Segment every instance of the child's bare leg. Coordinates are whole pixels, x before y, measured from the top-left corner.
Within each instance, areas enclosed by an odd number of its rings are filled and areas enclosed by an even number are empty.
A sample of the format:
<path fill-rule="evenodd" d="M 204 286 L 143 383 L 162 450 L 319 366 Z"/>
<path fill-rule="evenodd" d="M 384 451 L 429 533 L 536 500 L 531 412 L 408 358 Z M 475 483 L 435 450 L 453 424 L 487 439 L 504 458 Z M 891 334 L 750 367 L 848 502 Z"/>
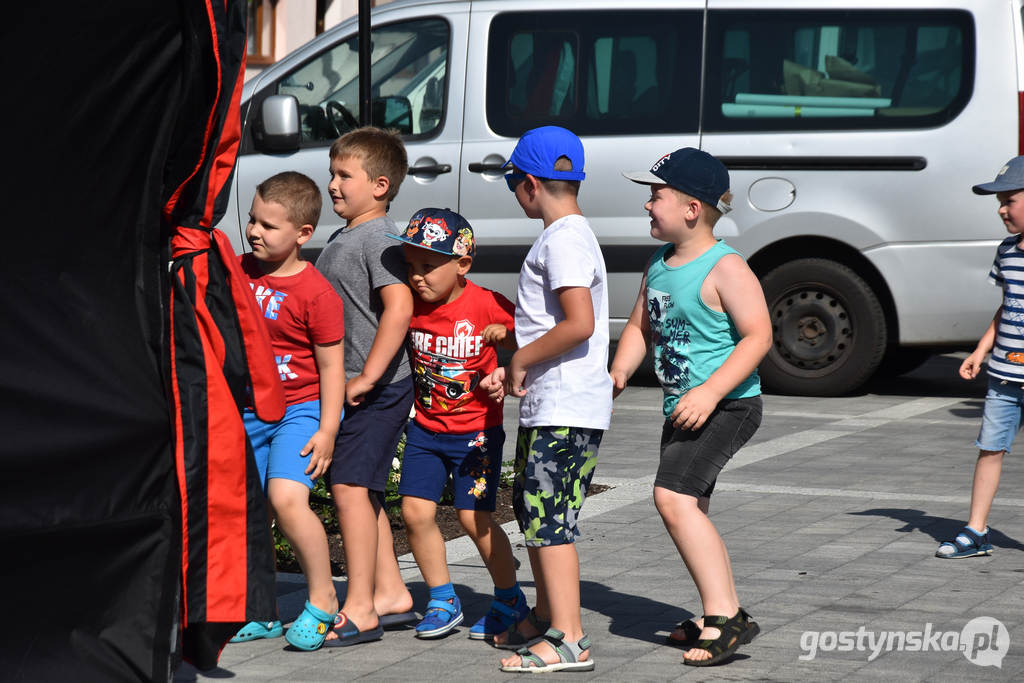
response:
<path fill-rule="evenodd" d="M 402 512 L 411 549 L 418 566 L 428 587 L 434 587 L 450 583 L 450 577 L 446 561 L 445 547 L 443 537 L 436 523 L 436 505 L 433 501 L 412 496 L 404 496 L 402 500 Z"/>
<path fill-rule="evenodd" d="M 998 488 L 1001 473 L 1004 451 L 989 451 L 981 450 L 976 464 L 972 488 L 972 494 L 968 526 L 979 532 L 984 532 L 986 527 L 991 506 Z"/>
<path fill-rule="evenodd" d="M 661 487 L 654 487 L 654 500 L 663 521 L 696 585 L 701 598 L 704 614 L 719 615 L 731 617 L 738 611 L 739 605 L 732 579 L 727 552 L 723 541 L 708 517 L 698 506 L 698 500 L 692 496 L 677 493 Z M 711 657 L 707 651 L 693 648 L 685 653 L 684 658 L 698 660 Z M 704 627 L 701 634 L 701 639 L 714 639 L 720 635 L 720 629 L 713 627 Z"/>
<path fill-rule="evenodd" d="M 374 611 L 379 615 L 401 613 L 411 610 L 413 605 L 413 599 L 402 578 L 395 553 L 390 521 L 385 511 L 378 501 L 376 494 L 371 494 L 371 503 L 376 513 L 377 540 L 376 553 L 375 580 L 372 597 Z"/>
<path fill-rule="evenodd" d="M 362 631 L 373 629 L 378 625 L 378 615 L 374 608 L 375 571 L 377 566 L 378 534 L 377 513 L 371 501 L 371 494 L 366 487 L 347 484 L 334 484 L 331 490 L 335 501 L 344 548 L 347 578 L 347 593 L 341 611 Z M 333 639 L 334 634 L 328 634 L 328 639 Z"/>
<path fill-rule="evenodd" d="M 491 576 L 495 586 L 501 588 L 511 587 L 517 582 L 511 545 L 505 533 L 494 520 L 491 512 L 480 510 L 469 510 L 459 509 L 458 514 L 460 523 L 474 542 Z"/>
<path fill-rule="evenodd" d="M 280 529 L 291 545 L 308 584 L 309 600 L 317 608 L 332 614 L 338 610 L 338 600 L 331 574 L 329 550 L 325 531 L 322 522 L 309 506 L 309 488 L 303 483 L 281 478 L 271 478 L 268 483 L 268 498 Z"/>
<path fill-rule="evenodd" d="M 531 563 L 538 586 L 538 613 L 544 616 L 540 611 L 540 586 L 543 581 L 546 606 L 550 609 L 551 627 L 565 633 L 564 641 L 576 642 L 583 637 L 580 609 L 579 561 L 575 543 L 529 548 Z M 558 655 L 545 640 L 529 648 L 546 663 L 555 663 L 559 661 Z M 520 666 L 522 659 L 518 654 L 500 660 L 503 666 Z M 589 650 L 584 650 L 578 661 L 586 661 L 590 655 Z"/>

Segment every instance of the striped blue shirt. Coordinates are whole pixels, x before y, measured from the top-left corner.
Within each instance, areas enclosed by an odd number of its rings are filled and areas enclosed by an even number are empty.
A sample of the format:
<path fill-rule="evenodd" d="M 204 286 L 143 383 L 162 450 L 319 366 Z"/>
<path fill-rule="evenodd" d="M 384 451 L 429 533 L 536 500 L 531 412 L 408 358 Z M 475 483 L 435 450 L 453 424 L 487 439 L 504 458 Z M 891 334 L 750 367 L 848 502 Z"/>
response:
<path fill-rule="evenodd" d="M 1019 235 L 1011 235 L 1002 241 L 998 248 L 988 279 L 991 283 L 1000 286 L 1004 292 L 1001 315 L 994 345 L 988 365 L 988 372 L 991 377 L 1024 383 L 1024 252 L 1018 247 Z"/>

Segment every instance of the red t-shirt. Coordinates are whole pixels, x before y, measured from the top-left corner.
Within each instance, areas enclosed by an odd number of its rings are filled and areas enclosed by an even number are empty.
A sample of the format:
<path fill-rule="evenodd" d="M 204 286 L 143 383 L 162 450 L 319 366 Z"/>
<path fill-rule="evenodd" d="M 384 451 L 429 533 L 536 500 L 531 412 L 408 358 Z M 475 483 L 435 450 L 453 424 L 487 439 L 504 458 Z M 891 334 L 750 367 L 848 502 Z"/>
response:
<path fill-rule="evenodd" d="M 497 355 L 493 346 L 484 342 L 481 333 L 486 326 L 493 323 L 501 324 L 512 330 L 514 326 L 514 305 L 500 294 L 480 287 L 467 280 L 465 290 L 456 300 L 445 304 L 427 303 L 416 297 L 409 332 L 416 401 L 416 423 L 425 429 L 445 433 L 466 433 L 489 428 L 502 423 L 502 405 L 490 399 L 485 391 L 478 388 L 479 381 L 497 367 Z"/>
<path fill-rule="evenodd" d="M 314 345 L 341 341 L 344 337 L 344 318 L 342 301 L 327 280 L 309 263 L 302 271 L 292 276 L 278 277 L 263 274 L 256 259 L 249 253 L 238 257 L 262 312 L 284 388 L 286 403 L 290 405 L 319 399 L 319 378 L 314 353 Z"/>

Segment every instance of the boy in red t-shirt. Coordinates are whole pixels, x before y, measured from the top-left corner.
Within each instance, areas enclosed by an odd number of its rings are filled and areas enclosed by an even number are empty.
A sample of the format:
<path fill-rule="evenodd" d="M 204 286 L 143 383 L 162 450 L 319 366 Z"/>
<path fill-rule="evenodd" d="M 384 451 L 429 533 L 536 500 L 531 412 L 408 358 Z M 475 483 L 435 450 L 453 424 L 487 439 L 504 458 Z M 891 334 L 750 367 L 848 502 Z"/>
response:
<path fill-rule="evenodd" d="M 336 435 L 342 418 L 345 386 L 343 345 L 344 331 L 343 303 L 328 281 L 310 264 L 300 258 L 300 247 L 310 239 L 319 218 L 322 199 L 315 182 L 301 173 L 287 172 L 273 176 L 257 186 L 245 233 L 253 252 L 239 258 L 264 317 L 284 389 L 287 407 L 284 418 L 275 424 L 260 421 L 249 408 L 242 417 L 253 449 L 260 478 L 278 527 L 291 545 L 308 582 L 309 596 L 303 611 L 285 635 L 290 644 L 304 651 L 320 648 L 339 608 L 331 573 L 329 551 L 323 524 L 309 506 L 309 491 L 331 463 Z M 247 624 L 231 642 L 281 636 L 282 626 L 277 622 Z"/>
<path fill-rule="evenodd" d="M 455 506 L 461 524 L 476 545 L 495 585 L 495 595 L 490 611 L 470 628 L 471 639 L 489 640 L 528 616 L 529 608 L 517 581 L 512 552 L 507 536 L 493 519 L 504 438 L 502 409 L 477 384 L 497 367 L 495 344 L 514 349 L 514 305 L 501 295 L 480 287 L 466 279 L 476 249 L 472 228 L 458 213 L 429 207 L 416 212 L 403 234 L 391 236 L 402 241 L 411 286 L 417 294 L 409 330 L 415 392 L 415 417 L 408 427 L 398 492 L 403 496 L 402 511 L 411 548 L 431 595 L 423 620 L 416 627 L 417 638 L 443 637 L 463 621 L 463 614 L 448 573 L 444 543 L 435 520 L 436 507 L 450 474 L 454 482 Z"/>

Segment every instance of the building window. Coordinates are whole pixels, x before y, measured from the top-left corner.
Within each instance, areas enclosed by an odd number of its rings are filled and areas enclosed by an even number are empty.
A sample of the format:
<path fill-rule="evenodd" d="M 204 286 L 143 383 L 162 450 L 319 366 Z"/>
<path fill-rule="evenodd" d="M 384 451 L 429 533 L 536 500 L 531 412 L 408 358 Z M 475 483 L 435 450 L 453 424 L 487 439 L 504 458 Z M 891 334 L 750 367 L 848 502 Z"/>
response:
<path fill-rule="evenodd" d="M 275 3 L 270 0 L 247 0 L 247 15 L 248 32 L 247 39 L 247 62 L 251 65 L 268 65 L 274 62 L 273 54 L 274 48 L 274 21 Z"/>

